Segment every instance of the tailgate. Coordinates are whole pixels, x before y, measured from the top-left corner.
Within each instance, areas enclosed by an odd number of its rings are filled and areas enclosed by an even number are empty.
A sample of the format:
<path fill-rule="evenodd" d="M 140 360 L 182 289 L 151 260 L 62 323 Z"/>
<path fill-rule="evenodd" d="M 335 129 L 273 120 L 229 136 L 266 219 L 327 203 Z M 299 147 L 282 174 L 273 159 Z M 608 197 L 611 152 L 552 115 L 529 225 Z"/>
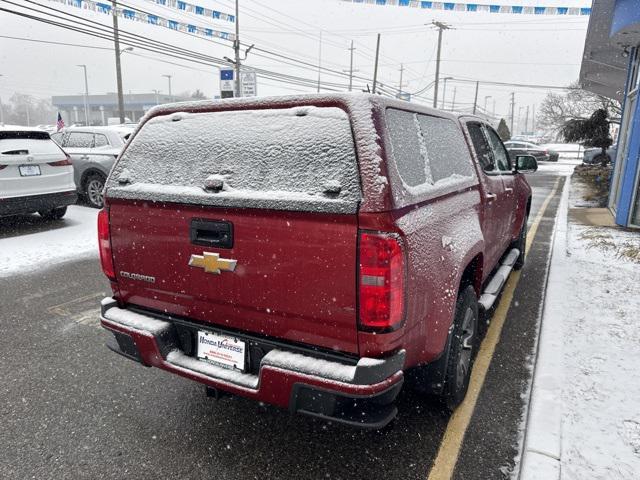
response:
<path fill-rule="evenodd" d="M 357 213 L 361 195 L 354 144 L 348 114 L 337 108 L 297 107 L 279 109 L 193 113 L 175 113 L 150 119 L 134 137 L 114 167 L 107 184 L 114 261 L 119 288 L 125 302 L 223 327 L 350 353 L 357 353 L 356 287 Z"/>
<path fill-rule="evenodd" d="M 357 354 L 356 317 L 356 253 L 357 219 L 356 215 L 316 214 L 262 210 L 204 209 L 193 207 L 169 208 L 144 202 L 135 205 L 120 201 L 112 203 L 110 210 L 113 251 L 120 292 L 125 302 L 230 328 Z M 216 225 L 232 225 L 233 248 L 217 248 L 194 244 L 194 233 L 202 239 L 207 237 L 206 231 L 215 232 Z M 203 257 L 205 253 L 219 253 L 219 258 L 237 261 L 234 271 L 207 272 L 203 266 L 189 266 L 192 256 Z"/>

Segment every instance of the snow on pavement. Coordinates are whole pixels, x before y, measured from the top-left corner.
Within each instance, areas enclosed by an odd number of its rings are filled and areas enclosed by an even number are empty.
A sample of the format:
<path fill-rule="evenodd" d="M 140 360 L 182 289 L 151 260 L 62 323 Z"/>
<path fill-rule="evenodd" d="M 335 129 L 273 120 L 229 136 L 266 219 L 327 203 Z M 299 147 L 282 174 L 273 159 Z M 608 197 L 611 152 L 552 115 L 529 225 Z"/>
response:
<path fill-rule="evenodd" d="M 636 362 L 640 357 L 640 329 L 638 325 L 640 306 L 640 257 L 636 256 L 640 248 L 640 234 L 616 229 L 578 225 L 569 221 L 564 229 L 558 228 L 564 248 L 556 247 L 549 279 L 543 325 L 553 325 L 563 341 L 550 339 L 553 345 L 541 345 L 540 356 L 550 346 L 558 357 L 560 370 L 555 372 L 561 392 L 561 479 L 636 479 L 640 470 L 640 369 Z M 578 189 L 573 188 L 572 206 L 579 202 Z M 550 418 L 559 412 L 549 411 Z M 559 217 L 559 223 L 568 221 Z"/>
<path fill-rule="evenodd" d="M 42 221 L 44 229 L 35 233 L 29 233 L 21 234 L 19 226 L 6 227 L 7 219 L 2 220 L 2 229 L 10 229 L 10 236 L 2 235 L 6 232 L 0 232 L 0 278 L 10 276 L 17 273 L 24 273 L 52 266 L 73 259 L 81 259 L 94 257 L 98 256 L 97 231 L 97 216 L 98 210 L 79 206 L 70 206 L 63 220 L 48 222 Z M 51 228 L 46 228 L 49 223 Z"/>

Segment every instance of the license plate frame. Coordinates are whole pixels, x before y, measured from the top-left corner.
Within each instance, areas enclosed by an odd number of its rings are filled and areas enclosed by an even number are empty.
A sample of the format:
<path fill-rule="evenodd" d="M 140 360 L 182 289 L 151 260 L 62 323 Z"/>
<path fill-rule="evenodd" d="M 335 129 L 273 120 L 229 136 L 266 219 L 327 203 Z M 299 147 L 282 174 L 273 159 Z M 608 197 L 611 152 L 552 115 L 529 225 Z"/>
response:
<path fill-rule="evenodd" d="M 198 330 L 197 335 L 197 342 L 196 355 L 199 360 L 207 362 L 229 369 L 242 372 L 246 372 L 247 360 L 247 342 L 233 336 L 211 331 Z"/>
<path fill-rule="evenodd" d="M 20 176 L 25 177 L 36 176 L 40 176 L 41 174 L 41 170 L 39 165 L 19 165 L 19 170 Z"/>

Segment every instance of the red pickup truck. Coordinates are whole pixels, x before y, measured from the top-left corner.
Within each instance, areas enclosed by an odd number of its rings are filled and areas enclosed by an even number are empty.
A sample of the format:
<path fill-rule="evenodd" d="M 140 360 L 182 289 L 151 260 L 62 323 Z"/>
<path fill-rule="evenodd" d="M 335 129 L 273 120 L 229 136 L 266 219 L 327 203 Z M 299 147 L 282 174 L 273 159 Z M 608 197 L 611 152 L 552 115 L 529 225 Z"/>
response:
<path fill-rule="evenodd" d="M 233 393 L 323 419 L 369 428 L 382 428 L 396 416 L 395 400 L 407 375 L 420 390 L 440 396 L 452 410 L 464 399 L 479 338 L 479 310 L 490 310 L 511 270 L 523 266 L 531 190 L 522 172 L 537 169 L 534 157 L 519 156 L 514 166 L 496 132 L 480 118 L 452 114 L 378 96 L 339 94 L 196 102 L 156 107 L 148 113 L 118 159 L 105 185 L 105 205 L 98 218 L 101 263 L 114 294 L 102 302 L 101 325 L 115 335 L 107 345 L 114 351 L 147 366 L 154 366 L 204 384 L 208 394 Z"/>

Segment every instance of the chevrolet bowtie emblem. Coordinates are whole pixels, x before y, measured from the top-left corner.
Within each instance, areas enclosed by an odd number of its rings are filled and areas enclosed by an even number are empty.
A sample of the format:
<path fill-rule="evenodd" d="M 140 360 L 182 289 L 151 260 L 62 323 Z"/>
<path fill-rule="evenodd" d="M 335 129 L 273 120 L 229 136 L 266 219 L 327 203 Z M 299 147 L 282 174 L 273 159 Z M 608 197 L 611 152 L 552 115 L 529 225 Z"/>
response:
<path fill-rule="evenodd" d="M 218 253 L 203 252 L 203 255 L 191 255 L 188 266 L 203 268 L 206 273 L 219 274 L 223 271 L 234 271 L 238 260 L 220 258 Z"/>

